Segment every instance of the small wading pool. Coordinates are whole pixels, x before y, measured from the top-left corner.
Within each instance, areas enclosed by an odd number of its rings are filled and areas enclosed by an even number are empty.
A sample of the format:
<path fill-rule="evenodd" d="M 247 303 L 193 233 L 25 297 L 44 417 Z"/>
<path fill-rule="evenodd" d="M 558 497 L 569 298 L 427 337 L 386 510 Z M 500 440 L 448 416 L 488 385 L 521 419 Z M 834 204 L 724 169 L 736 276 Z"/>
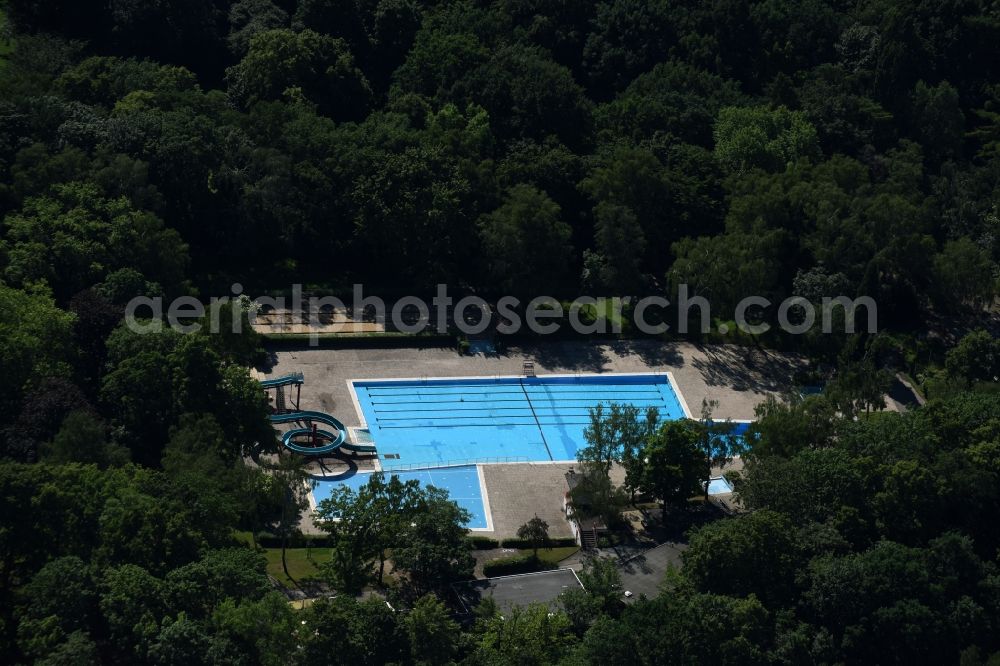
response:
<path fill-rule="evenodd" d="M 401 481 L 418 480 L 422 486 L 431 485 L 448 491 L 450 499 L 473 515 L 466 527 L 476 530 L 488 530 L 492 528 L 486 507 L 479 467 L 472 465 L 455 467 L 389 472 L 385 474 L 387 479 L 392 475 L 399 476 Z M 317 503 L 329 497 L 335 487 L 343 485 L 356 491 L 369 480 L 371 473 L 358 473 L 346 479 L 334 481 L 318 481 L 312 493 Z"/>
<path fill-rule="evenodd" d="M 733 488 L 729 481 L 723 477 L 712 477 L 708 483 L 708 495 L 715 495 L 728 494 L 733 492 Z"/>

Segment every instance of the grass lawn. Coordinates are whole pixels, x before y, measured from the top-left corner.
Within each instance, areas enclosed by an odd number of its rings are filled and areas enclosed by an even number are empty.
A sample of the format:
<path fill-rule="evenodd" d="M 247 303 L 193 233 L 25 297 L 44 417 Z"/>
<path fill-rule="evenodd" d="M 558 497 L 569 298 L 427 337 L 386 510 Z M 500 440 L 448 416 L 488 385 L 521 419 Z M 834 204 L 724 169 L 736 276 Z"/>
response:
<path fill-rule="evenodd" d="M 609 298 L 600 298 L 596 305 L 588 304 L 581 305 L 580 312 L 583 318 L 592 320 L 605 319 L 616 325 L 623 326 L 627 321 L 614 305 L 614 301 Z"/>
<path fill-rule="evenodd" d="M 273 548 L 265 549 L 265 555 L 267 559 L 267 572 L 288 588 L 297 588 L 297 582 L 310 577 L 317 577 L 319 573 L 316 563 L 329 560 L 331 556 L 331 548 L 314 548 L 289 548 L 286 552 L 286 560 L 289 572 L 294 580 L 290 580 L 285 574 L 282 567 L 280 548 Z"/>

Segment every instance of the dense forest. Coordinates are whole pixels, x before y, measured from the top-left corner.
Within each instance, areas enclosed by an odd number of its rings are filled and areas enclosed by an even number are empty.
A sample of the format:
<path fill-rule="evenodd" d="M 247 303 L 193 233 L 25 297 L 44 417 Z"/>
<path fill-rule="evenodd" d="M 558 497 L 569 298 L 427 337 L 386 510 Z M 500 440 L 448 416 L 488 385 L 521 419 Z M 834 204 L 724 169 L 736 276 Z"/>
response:
<path fill-rule="evenodd" d="M 1000 392 L 995 300 L 1000 287 L 1000 5 L 984 0 L 222 0 L 7 0 L 0 4 L 0 657 L 3 663 L 267 664 L 320 663 L 615 664 L 996 663 L 1000 656 Z M 600 570 L 584 572 L 588 592 L 554 612 L 532 607 L 509 618 L 488 607 L 460 627 L 435 591 L 462 567 L 425 571 L 420 588 L 391 605 L 342 595 L 295 612 L 271 586 L 262 556 L 233 535 L 288 527 L 296 471 L 244 465 L 244 458 L 276 451 L 266 398 L 247 370 L 263 353 L 256 334 L 137 334 L 121 324 L 125 303 L 135 296 L 228 295 L 233 282 L 261 292 L 303 283 L 323 293 L 343 293 L 354 282 L 385 293 L 422 292 L 441 282 L 490 297 L 548 291 L 557 296 L 666 294 L 682 283 L 724 312 L 745 296 L 871 296 L 878 304 L 880 335 L 764 339 L 808 354 L 832 381 L 822 395 L 761 405 L 735 489 L 747 512 L 693 530 L 683 567 L 666 578 L 661 596 L 625 606 Z M 894 372 L 906 371 L 930 401 L 903 414 L 879 413 Z M 441 543 L 410 541 L 413 580 Z M 449 513 L 436 495 L 426 505 Z"/>
<path fill-rule="evenodd" d="M 334 288 L 356 281 L 385 288 L 452 283 L 482 289 L 523 291 L 539 283 L 568 292 L 640 293 L 681 280 L 724 304 L 743 292 L 775 296 L 829 291 L 870 295 L 883 304 L 884 325 L 918 325 L 929 310 L 984 303 L 996 290 L 1000 116 L 995 45 L 1000 35 L 998 8 L 978 0 L 931 2 L 846 1 L 464 2 L 285 0 L 115 2 L 10 0 L 7 12 L 15 33 L 3 75 L 0 211 L 5 219 L 2 264 L 5 283 L 19 288 L 45 280 L 59 301 L 95 284 L 137 290 L 134 271 L 167 294 L 239 281 L 264 287 L 304 280 Z"/>

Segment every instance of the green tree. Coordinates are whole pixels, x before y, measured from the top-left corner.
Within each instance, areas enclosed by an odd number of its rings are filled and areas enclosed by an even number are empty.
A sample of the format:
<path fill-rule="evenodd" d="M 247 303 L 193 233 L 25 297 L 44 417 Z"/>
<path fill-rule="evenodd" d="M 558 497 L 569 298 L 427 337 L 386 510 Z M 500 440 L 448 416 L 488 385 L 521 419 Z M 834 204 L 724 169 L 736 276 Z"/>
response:
<path fill-rule="evenodd" d="M 223 428 L 223 440 L 231 457 L 275 448 L 275 439 L 267 417 L 266 394 L 250 376 L 246 367 L 223 361 L 217 349 L 229 351 L 229 345 L 209 334 L 181 335 L 168 326 L 145 334 L 123 325 L 113 332 L 107 341 L 109 371 L 102 377 L 101 398 L 117 425 L 122 427 L 121 441 L 131 449 L 135 460 L 148 465 L 157 465 L 171 428 L 183 413 L 207 413 L 219 415 L 216 421 Z"/>
<path fill-rule="evenodd" d="M 23 604 L 18 630 L 20 644 L 26 653 L 37 659 L 51 654 L 75 632 L 87 633 L 98 622 L 97 594 L 87 566 L 79 557 L 67 556 L 47 562 L 18 592 Z"/>
<path fill-rule="evenodd" d="M 112 270 L 125 267 L 141 270 L 174 293 L 181 289 L 188 262 L 188 248 L 174 229 L 166 228 L 162 220 L 150 212 L 134 209 L 126 198 L 105 199 L 95 184 L 78 182 L 53 186 L 51 196 L 28 198 L 21 210 L 6 219 L 9 260 L 4 275 L 11 284 L 22 285 L 45 280 L 59 297 L 65 298 L 100 281 Z"/>
<path fill-rule="evenodd" d="M 629 607 L 618 622 L 608 618 L 600 619 L 585 635 L 577 655 L 584 663 L 670 663 L 707 659 L 721 663 L 744 664 L 767 664 L 767 647 L 770 633 L 768 609 L 753 595 L 743 598 L 714 594 L 696 594 L 684 588 L 651 600 L 641 600 Z"/>
<path fill-rule="evenodd" d="M 161 630 L 149 648 L 149 658 L 152 663 L 165 666 L 176 666 L 193 663 L 200 659 L 210 651 L 212 642 L 203 624 L 189 618 L 182 612 L 174 618 L 166 617 L 163 623 Z"/>
<path fill-rule="evenodd" d="M 75 665 L 82 666 L 99 662 L 98 649 L 96 644 L 89 635 L 81 631 L 75 631 L 67 636 L 65 640 L 48 653 L 45 657 L 37 659 L 34 663 L 52 666 Z"/>
<path fill-rule="evenodd" d="M 606 525 L 613 525 L 620 522 L 622 512 L 629 502 L 629 497 L 622 488 L 613 483 L 601 466 L 591 463 L 580 463 L 578 471 L 573 471 L 575 482 L 570 491 L 573 515 L 578 519 L 599 518 Z"/>
<path fill-rule="evenodd" d="M 976 310 L 980 310 L 995 297 L 998 287 L 997 281 L 989 278 L 995 273 L 996 266 L 985 249 L 966 236 L 946 242 L 940 253 L 934 257 L 932 267 L 935 284 L 932 294 L 938 307 L 946 311 L 956 311 L 966 304 Z"/>
<path fill-rule="evenodd" d="M 434 595 L 425 595 L 416 601 L 413 607 L 404 617 L 402 623 L 407 635 L 412 659 L 417 664 L 441 664 L 450 663 L 457 653 L 460 643 L 460 628 L 452 619 L 445 605 Z"/>
<path fill-rule="evenodd" d="M 296 632 L 301 627 L 285 596 L 273 591 L 255 600 L 232 598 L 226 599 L 213 610 L 211 622 L 213 631 L 223 634 L 240 654 L 246 655 L 255 662 L 268 666 L 280 666 L 287 663 L 288 657 L 296 648 Z"/>
<path fill-rule="evenodd" d="M 623 591 L 621 572 L 618 561 L 614 558 L 604 557 L 590 557 L 585 560 L 583 569 L 578 574 L 580 581 L 587 593 L 596 601 L 598 610 L 603 613 L 613 615 L 619 607 Z"/>
<path fill-rule="evenodd" d="M 43 289 L 22 291 L 0 284 L 0 361 L 4 369 L 0 383 L 0 400 L 4 414 L 14 414 L 23 390 L 29 381 L 36 381 L 47 376 L 67 376 L 70 370 L 68 362 L 73 351 L 71 336 L 73 317 L 55 306 L 50 295 Z"/>
<path fill-rule="evenodd" d="M 642 281 L 641 268 L 645 254 L 646 244 L 644 234 L 632 210 L 625 207 L 603 202 L 595 208 L 595 251 L 585 251 L 585 281 L 614 293 L 634 293 L 641 288 Z"/>
<path fill-rule="evenodd" d="M 834 448 L 812 449 L 806 448 L 787 458 L 776 454 L 750 458 L 737 486 L 740 500 L 749 511 L 771 510 L 787 516 L 794 516 L 804 523 L 812 522 L 832 524 L 847 538 L 864 542 L 871 533 L 864 525 L 867 514 L 867 490 L 876 471 L 865 467 L 864 458 L 856 458 L 846 451 Z"/>
<path fill-rule="evenodd" d="M 475 562 L 468 549 L 467 530 L 465 526 L 471 519 L 471 514 L 453 501 L 449 500 L 447 491 L 430 486 L 424 489 L 416 510 L 410 517 L 411 521 L 393 550 L 394 568 L 407 571 L 410 595 L 417 596 L 439 588 L 451 581 L 471 575 Z"/>
<path fill-rule="evenodd" d="M 708 524 L 691 534 L 690 547 L 683 552 L 684 573 L 700 590 L 737 596 L 755 595 L 765 603 L 786 604 L 793 589 L 794 576 L 797 563 L 794 535 L 789 518 L 773 511 L 761 510 L 753 513 Z"/>
<path fill-rule="evenodd" d="M 920 142 L 931 159 L 937 161 L 961 155 L 964 135 L 964 115 L 961 108 L 958 91 L 945 80 L 935 86 L 929 86 L 923 81 L 918 81 L 913 92 L 911 102 L 911 122 L 914 133 L 920 138 Z"/>
<path fill-rule="evenodd" d="M 228 17 L 231 28 L 227 39 L 230 50 L 237 56 L 243 56 L 249 49 L 251 39 L 259 33 L 274 29 L 285 27 L 289 20 L 287 12 L 270 0 L 240 0 L 230 5 Z"/>
<path fill-rule="evenodd" d="M 623 137 L 636 144 L 662 141 L 669 137 L 676 137 L 685 142 L 708 148 L 712 147 L 712 128 L 721 107 L 740 105 L 744 99 L 737 82 L 708 72 L 681 61 L 658 62 L 651 70 L 636 77 L 620 95 L 597 109 L 596 117 L 599 130 Z"/>
<path fill-rule="evenodd" d="M 584 439 L 588 444 L 577 452 L 577 458 L 581 463 L 595 465 L 606 477 L 614 464 L 636 457 L 648 438 L 655 430 L 659 416 L 656 409 L 648 409 L 644 415 L 636 406 L 610 402 L 605 412 L 605 405 L 600 404 L 589 410 L 589 424 L 584 430 Z"/>
<path fill-rule="evenodd" d="M 537 560 L 538 549 L 548 541 L 548 523 L 536 515 L 517 529 L 517 537 L 528 542 L 533 551 L 533 555 Z"/>
<path fill-rule="evenodd" d="M 773 396 L 769 396 L 755 407 L 755 420 L 750 425 L 745 436 L 749 455 L 756 457 L 778 456 L 789 457 L 806 448 L 822 448 L 832 444 L 837 422 L 835 407 L 821 395 L 783 401 Z"/>
<path fill-rule="evenodd" d="M 378 150 L 364 160 L 351 190 L 351 203 L 358 250 L 382 257 L 380 271 L 383 278 L 390 276 L 410 283 L 428 286 L 453 279 L 459 273 L 471 274 L 475 257 L 467 249 L 477 246 L 475 221 L 479 210 L 473 197 L 474 185 L 469 172 L 450 150 L 428 141 L 396 150 Z"/>
<path fill-rule="evenodd" d="M 714 130 L 716 158 L 732 172 L 740 172 L 755 168 L 770 170 L 783 170 L 786 164 L 802 157 L 816 157 L 818 153 L 817 132 L 801 111 L 791 111 L 784 107 L 769 109 L 765 107 L 726 107 L 721 109 Z"/>
<path fill-rule="evenodd" d="M 889 369 L 877 367 L 874 357 L 874 349 L 870 346 L 859 359 L 851 358 L 850 344 L 841 354 L 837 375 L 825 388 L 824 392 L 839 409 L 846 413 L 855 415 L 862 411 L 869 413 L 873 409 L 880 410 L 885 408 L 885 397 L 892 383 L 893 375 Z"/>
<path fill-rule="evenodd" d="M 348 590 L 357 590 L 367 581 L 374 563 L 378 562 L 377 581 L 381 586 L 389 551 L 403 543 L 405 533 L 422 503 L 424 498 L 418 482 L 414 480 L 403 483 L 397 475 L 391 475 L 386 482 L 384 475 L 376 473 L 356 491 L 343 486 L 332 492 L 330 497 L 322 501 L 317 508 L 317 514 L 323 522 L 323 527 L 335 540 L 337 546 L 327 569 L 334 581 Z"/>
<path fill-rule="evenodd" d="M 885 659 L 891 653 L 900 654 L 900 646 L 907 658 L 945 659 L 955 648 L 942 639 L 946 631 L 945 618 L 933 610 L 934 602 L 929 595 L 934 575 L 928 568 L 927 552 L 884 540 L 867 551 L 842 557 L 827 557 L 816 560 L 810 566 L 808 587 L 802 594 L 808 609 L 827 627 L 835 646 L 847 659 L 864 653 L 867 658 Z M 903 643 L 898 643 L 904 635 L 908 637 Z"/>
<path fill-rule="evenodd" d="M 108 441 L 105 425 L 93 415 L 85 411 L 78 410 L 70 413 L 62 423 L 60 429 L 50 444 L 44 447 L 43 454 L 48 461 L 59 463 L 76 462 L 96 464 L 100 467 L 119 466 L 129 461 L 128 451 L 123 447 Z"/>
<path fill-rule="evenodd" d="M 489 60 L 464 76 L 456 85 L 456 92 L 462 92 L 462 99 L 477 103 L 487 111 L 495 135 L 503 142 L 528 138 L 541 141 L 552 134 L 571 149 L 586 144 L 592 124 L 592 104 L 567 68 L 554 62 L 545 50 L 516 43 L 496 48 Z"/>
<path fill-rule="evenodd" d="M 307 29 L 297 33 L 287 29 L 273 29 L 259 32 L 250 39 L 248 52 L 238 64 L 226 70 L 230 98 L 244 109 L 259 101 L 279 99 L 284 96 L 293 101 L 307 101 L 316 104 L 322 112 L 339 120 L 360 119 L 369 107 L 372 93 L 368 81 L 356 65 L 347 44 L 342 40 Z"/>
<path fill-rule="evenodd" d="M 572 229 L 561 219 L 560 207 L 543 192 L 528 185 L 513 186 L 501 207 L 480 219 L 479 228 L 484 250 L 488 259 L 490 277 L 504 289 L 517 293 L 529 293 L 534 285 L 546 284 L 556 288 L 566 281 Z"/>
<path fill-rule="evenodd" d="M 676 258 L 667 275 L 672 286 L 679 289 L 680 285 L 687 285 L 690 294 L 703 296 L 711 303 L 713 311 L 733 312 L 736 305 L 743 298 L 750 295 L 760 295 L 773 301 L 781 292 L 781 257 L 787 246 L 787 233 L 781 229 L 767 230 L 758 225 L 756 229 L 746 232 L 732 232 L 719 235 L 684 239 L 671 246 Z M 701 325 L 697 322 L 686 322 L 690 330 Z M 692 315 L 698 312 L 692 308 Z"/>
<path fill-rule="evenodd" d="M 283 571 L 288 578 L 292 579 L 287 567 L 287 549 L 289 540 L 298 533 L 303 512 L 309 508 L 308 496 L 311 489 L 311 482 L 303 466 L 302 458 L 295 455 L 279 456 L 274 465 L 267 469 L 273 481 L 268 487 L 281 510 L 274 526 L 281 541 L 281 555 Z M 321 510 L 316 512 L 322 517 Z"/>
<path fill-rule="evenodd" d="M 524 608 L 516 606 L 501 614 L 497 612 L 481 621 L 479 643 L 476 651 L 478 658 L 487 663 L 514 663 L 530 665 L 553 663 L 563 657 L 575 641 L 569 619 L 563 612 L 550 612 L 545 605 L 535 604 Z"/>
<path fill-rule="evenodd" d="M 704 471 L 705 479 L 709 478 L 713 469 L 724 467 L 732 462 L 734 458 L 742 454 L 746 447 L 742 438 L 734 432 L 734 426 L 730 420 L 716 421 L 712 420 L 712 414 L 719 402 L 705 398 L 702 402 L 700 419 L 699 423 L 700 431 L 699 445 L 704 457 Z M 703 485 L 706 501 L 708 498 L 708 485 L 706 481 Z"/>
<path fill-rule="evenodd" d="M 635 2 L 618 0 L 614 2 L 602 2 L 597 5 L 594 19 L 584 47 L 583 60 L 596 95 L 604 95 L 621 89 L 638 74 L 646 70 L 652 65 L 665 59 L 671 47 L 677 39 L 676 9 L 668 2 L 662 0 L 654 2 Z"/>
<path fill-rule="evenodd" d="M 299 615 L 301 627 L 296 631 L 300 646 L 299 653 L 300 663 L 318 666 L 329 663 L 331 655 L 337 655 L 336 659 L 351 663 L 368 664 L 401 663 L 407 651 L 406 636 L 400 625 L 399 616 L 381 598 L 371 597 L 363 601 L 357 601 L 352 597 L 341 595 L 331 599 L 320 599 Z"/>
<path fill-rule="evenodd" d="M 95 104 L 110 108 L 130 93 L 141 90 L 150 93 L 177 93 L 197 90 L 197 78 L 193 73 L 182 67 L 159 64 L 153 61 L 130 58 L 126 59 L 107 56 L 91 56 L 75 64 L 62 73 L 56 82 L 56 87 L 75 100 L 89 104 Z"/>
<path fill-rule="evenodd" d="M 580 189 L 597 204 L 610 204 L 626 208 L 634 215 L 646 241 L 643 265 L 644 270 L 660 272 L 664 267 L 663 248 L 689 233 L 691 227 L 716 228 L 720 222 L 711 202 L 706 201 L 712 178 L 705 173 L 706 155 L 698 155 L 680 148 L 667 152 L 666 163 L 650 149 L 626 144 L 615 147 L 600 156 L 587 176 L 580 183 Z M 624 216 L 625 212 L 618 209 L 609 209 L 601 215 Z M 626 224 L 626 220 L 618 219 L 617 223 Z"/>
<path fill-rule="evenodd" d="M 105 566 L 129 563 L 135 563 L 155 574 L 160 574 L 197 558 L 199 551 L 208 544 L 195 519 L 198 514 L 188 511 L 181 502 L 166 497 L 143 493 L 139 486 L 144 482 L 153 483 L 159 481 L 153 473 L 137 472 L 139 478 L 117 490 L 105 502 L 98 515 L 100 527 L 98 534 L 99 544 L 93 558 Z"/>
<path fill-rule="evenodd" d="M 979 329 L 963 336 L 955 346 L 947 352 L 945 359 L 945 366 L 948 373 L 951 377 L 963 380 L 969 388 L 976 381 L 995 381 L 1000 372 L 1000 342 L 984 329 Z"/>
<path fill-rule="evenodd" d="M 668 505 L 684 506 L 689 498 L 698 493 L 706 479 L 705 455 L 701 445 L 702 432 L 697 423 L 683 420 L 664 422 L 649 439 L 642 453 L 645 464 L 640 489 L 661 501 L 665 511 Z"/>
<path fill-rule="evenodd" d="M 100 604 L 102 614 L 105 619 L 115 654 L 123 660 L 145 660 L 150 646 L 160 630 L 160 622 L 167 610 L 162 581 L 137 565 L 127 564 L 122 566 L 106 569 L 102 578 Z"/>
<path fill-rule="evenodd" d="M 165 577 L 165 590 L 171 609 L 175 612 L 182 611 L 195 620 L 207 619 L 224 601 L 259 601 L 270 591 L 271 587 L 266 572 L 266 558 L 260 553 L 241 546 L 207 551 L 198 560 L 171 570 Z"/>

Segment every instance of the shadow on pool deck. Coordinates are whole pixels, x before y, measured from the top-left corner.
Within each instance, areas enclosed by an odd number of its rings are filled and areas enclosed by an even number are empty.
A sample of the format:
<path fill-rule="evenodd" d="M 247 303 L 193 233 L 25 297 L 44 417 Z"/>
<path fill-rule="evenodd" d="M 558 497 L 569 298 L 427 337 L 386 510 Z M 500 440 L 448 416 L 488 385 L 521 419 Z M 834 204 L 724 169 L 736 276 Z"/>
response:
<path fill-rule="evenodd" d="M 684 356 L 679 352 L 678 344 L 653 340 L 646 340 L 626 339 L 609 342 L 608 347 L 621 357 L 636 355 L 648 366 L 671 366 L 677 368 L 685 364 Z"/>
<path fill-rule="evenodd" d="M 577 372 L 605 372 L 610 358 L 603 347 L 596 345 L 581 345 L 576 341 L 562 341 L 557 342 L 538 344 L 526 344 L 518 350 L 525 356 L 531 358 L 541 366 L 549 368 L 556 367 Z"/>
<path fill-rule="evenodd" d="M 713 346 L 697 345 L 697 349 L 705 358 L 692 358 L 692 366 L 699 370 L 707 386 L 724 386 L 736 391 L 772 392 L 788 389 L 789 379 L 801 365 L 797 360 L 786 355 L 770 353 L 765 350 L 746 347 L 711 345 Z"/>

